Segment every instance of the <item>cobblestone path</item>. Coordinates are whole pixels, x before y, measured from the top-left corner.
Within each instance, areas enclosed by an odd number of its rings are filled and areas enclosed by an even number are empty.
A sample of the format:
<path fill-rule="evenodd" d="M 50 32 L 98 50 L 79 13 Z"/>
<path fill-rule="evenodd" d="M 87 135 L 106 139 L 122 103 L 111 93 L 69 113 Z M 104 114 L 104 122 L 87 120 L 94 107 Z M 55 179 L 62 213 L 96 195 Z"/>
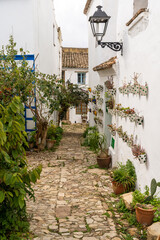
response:
<path fill-rule="evenodd" d="M 35 190 L 36 202 L 29 202 L 27 205 L 28 213 L 32 215 L 31 224 L 31 230 L 35 235 L 34 240 L 53 240 L 60 239 L 71 240 L 75 239 L 92 240 L 105 240 L 110 239 L 117 240 L 122 239 L 117 234 L 114 222 L 112 218 L 105 215 L 108 206 L 106 202 L 112 203 L 112 198 L 109 194 L 112 192 L 109 177 L 106 173 L 106 170 L 90 167 L 96 164 L 96 157 L 94 153 L 81 146 L 80 141 L 81 134 L 85 129 L 80 125 L 72 125 L 70 126 L 65 126 L 65 133 L 60 145 L 56 152 L 31 153 L 28 157 L 29 163 L 33 166 L 41 163 L 43 167 L 40 180 L 38 182 L 34 187 Z"/>

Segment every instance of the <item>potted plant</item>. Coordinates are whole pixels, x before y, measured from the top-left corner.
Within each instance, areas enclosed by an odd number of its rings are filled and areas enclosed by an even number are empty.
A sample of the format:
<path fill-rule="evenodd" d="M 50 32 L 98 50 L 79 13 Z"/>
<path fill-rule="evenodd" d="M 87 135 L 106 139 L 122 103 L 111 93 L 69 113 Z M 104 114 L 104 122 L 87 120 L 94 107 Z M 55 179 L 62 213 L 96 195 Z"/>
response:
<path fill-rule="evenodd" d="M 157 188 L 158 187 L 160 187 L 160 182 L 156 182 L 156 180 L 152 178 L 150 186 L 150 192 L 149 189 L 146 185 L 145 190 L 145 191 L 146 192 L 142 193 L 138 190 L 137 189 L 134 193 L 133 191 L 133 206 L 135 207 L 136 211 L 136 218 L 139 223 L 144 225 L 147 226 L 151 225 L 153 221 L 154 215 L 159 212 L 160 204 L 160 198 L 159 198 L 156 196 L 155 195 Z"/>
<path fill-rule="evenodd" d="M 132 153 L 137 159 L 138 157 L 139 162 L 142 164 L 146 162 L 147 160 L 147 155 L 144 149 L 139 145 L 134 144 L 132 147 Z"/>
<path fill-rule="evenodd" d="M 104 135 L 99 133 L 98 134 L 98 146 L 97 153 L 98 151 L 97 158 L 97 162 L 100 168 L 106 168 L 108 169 L 111 162 L 111 157 L 108 153 L 108 149 L 105 148 L 106 143 L 106 139 Z"/>
<path fill-rule="evenodd" d="M 142 125 L 144 121 L 144 117 L 142 116 L 137 116 L 136 118 L 136 122 L 138 125 Z"/>
<path fill-rule="evenodd" d="M 128 139 L 127 142 L 128 147 L 132 147 L 133 145 L 133 139 L 134 141 L 133 136 L 132 134 Z"/>
<path fill-rule="evenodd" d="M 126 131 L 125 133 L 124 131 L 122 139 L 124 142 L 127 142 L 129 138 Z"/>
<path fill-rule="evenodd" d="M 46 144 L 48 149 L 52 149 L 56 141 L 55 139 L 56 131 L 56 126 L 52 124 L 48 127 L 47 131 L 47 135 Z"/>
<path fill-rule="evenodd" d="M 146 82 L 145 85 L 145 86 L 140 85 L 139 95 L 140 94 L 142 96 L 147 96 L 148 92 L 148 86 Z"/>
<path fill-rule="evenodd" d="M 115 136 L 116 134 L 116 125 L 114 124 L 115 125 L 110 124 L 108 125 L 107 125 L 112 135 Z"/>
<path fill-rule="evenodd" d="M 31 131 L 28 137 L 29 140 L 28 141 L 29 149 L 31 149 L 35 147 L 36 145 L 36 131 L 32 131 L 32 133 Z"/>
<path fill-rule="evenodd" d="M 124 137 L 123 136 L 123 133 L 122 126 L 121 126 L 116 129 L 116 130 L 120 138 Z"/>
<path fill-rule="evenodd" d="M 127 160 L 126 164 L 119 163 L 118 166 L 118 168 L 113 171 L 111 175 L 111 178 L 113 190 L 116 195 L 118 194 L 122 194 L 122 193 L 130 191 L 135 189 L 136 177 L 135 168 L 130 160 Z"/>

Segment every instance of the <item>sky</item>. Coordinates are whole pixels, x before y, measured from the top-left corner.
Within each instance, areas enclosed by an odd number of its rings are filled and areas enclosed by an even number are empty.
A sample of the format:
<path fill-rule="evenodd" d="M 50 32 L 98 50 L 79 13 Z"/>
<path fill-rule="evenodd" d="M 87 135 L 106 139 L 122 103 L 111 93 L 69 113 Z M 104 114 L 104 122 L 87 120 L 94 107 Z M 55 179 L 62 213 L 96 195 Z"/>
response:
<path fill-rule="evenodd" d="M 87 20 L 88 22 L 86 15 L 82 14 L 87 0 L 54 0 L 55 11 L 56 15 L 56 20 L 59 27 L 61 27 L 63 43 L 62 44 L 63 47 L 76 47 L 83 48 L 88 47 L 88 25 Z"/>

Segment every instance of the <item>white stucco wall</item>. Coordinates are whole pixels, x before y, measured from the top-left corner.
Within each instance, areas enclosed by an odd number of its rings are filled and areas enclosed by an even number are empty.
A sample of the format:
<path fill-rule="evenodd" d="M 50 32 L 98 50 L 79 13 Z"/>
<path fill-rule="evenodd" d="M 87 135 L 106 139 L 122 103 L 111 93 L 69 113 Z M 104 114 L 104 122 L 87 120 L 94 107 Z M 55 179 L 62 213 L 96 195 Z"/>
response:
<path fill-rule="evenodd" d="M 101 94 L 101 98 L 102 96 L 104 98 L 104 102 L 101 106 L 102 109 L 104 113 L 104 117 L 102 117 L 103 123 L 103 127 L 99 126 L 99 131 L 108 135 L 107 143 L 109 146 L 110 140 L 110 138 L 107 126 L 111 121 L 110 116 L 106 114 L 105 99 L 104 94 L 105 96 L 105 89 L 104 82 L 107 81 L 108 76 L 116 74 L 114 72 L 102 71 L 98 72 L 93 70 L 94 67 L 108 60 L 112 57 L 116 56 L 116 53 L 114 52 L 110 49 L 106 47 L 107 48 L 101 48 L 101 46 L 97 46 L 96 40 L 92 33 L 89 21 L 88 23 L 89 41 L 89 86 L 91 87 L 92 91 L 94 90 L 95 86 L 99 84 L 104 86 L 104 90 Z M 96 10 L 96 6 L 100 5 L 103 6 L 102 10 L 103 10 L 111 17 L 108 25 L 107 32 L 102 41 L 117 41 L 116 30 L 117 13 L 118 7 L 117 0 L 95 0 L 93 1 L 92 1 L 89 9 L 87 13 L 87 19 L 88 21 L 89 17 L 93 15 Z M 90 126 L 94 126 L 95 125 L 94 118 L 95 117 L 93 113 L 89 113 L 89 120 Z M 93 103 L 89 105 L 93 108 Z M 91 92 L 90 97 L 92 97 L 93 93 L 92 94 Z"/>
<path fill-rule="evenodd" d="M 160 45 L 160 24 L 159 19 L 160 1 L 148 0 L 148 6 L 149 12 L 141 13 L 127 28 L 126 24 L 133 16 L 135 7 L 139 7 L 139 2 L 133 0 L 103 1 L 93 0 L 87 14 L 87 19 L 92 15 L 97 5 L 102 4 L 103 8 L 111 17 L 106 35 L 103 41 L 123 41 L 124 48 L 122 57 L 119 51 L 117 54 L 107 48 L 103 49 L 95 46 L 95 40 L 91 32 L 90 25 L 88 29 L 89 33 L 89 86 L 93 89 L 95 85 L 100 84 L 107 80 L 107 76 L 114 75 L 114 81 L 117 88 L 125 82 L 129 84 L 130 80 L 133 84 L 133 79 L 132 79 L 134 72 L 140 74 L 138 81 L 142 86 L 147 82 L 149 90 L 148 97 L 142 96 L 137 96 L 132 94 L 124 95 L 117 92 L 116 103 L 120 103 L 125 107 L 135 108 L 135 111 L 140 115 L 144 115 L 144 126 L 136 125 L 128 120 L 122 119 L 119 117 L 109 117 L 107 113 L 103 119 L 106 126 L 110 120 L 118 126 L 122 125 L 124 131 L 129 135 L 133 134 L 136 140 L 136 144 L 140 144 L 147 152 L 147 164 L 140 164 L 138 160 L 133 157 L 131 149 L 116 135 L 115 150 L 111 152 L 114 153 L 113 164 L 115 167 L 117 161 L 125 163 L 129 158 L 132 161 L 136 168 L 137 178 L 137 187 L 143 191 L 146 184 L 149 186 L 152 178 L 156 178 L 157 181 L 160 181 L 160 177 L 159 170 L 160 166 L 159 155 L 159 141 L 160 129 L 159 125 L 160 121 L 160 109 L 158 106 L 160 99 L 159 91 L 160 85 L 159 81 L 160 75 L 159 65 L 160 61 L 159 57 Z M 112 70 L 115 69 L 115 75 L 107 70 L 105 71 L 93 72 L 93 67 L 103 62 L 116 55 L 117 55 L 117 63 Z M 93 114 L 90 114 L 90 125 L 94 125 Z M 100 130 L 108 134 L 106 127 Z M 141 5 L 140 7 L 146 7 L 146 5 Z M 133 5 L 137 2 L 137 6 Z M 125 8 L 127 10 L 124 15 Z M 115 18 L 114 22 L 111 21 Z"/>
<path fill-rule="evenodd" d="M 9 36 L 13 34 L 14 40 L 17 44 L 17 49 L 22 48 L 26 51 L 37 56 L 36 63 L 37 69 L 44 73 L 51 74 L 55 74 L 60 76 L 61 72 L 61 63 L 60 59 L 61 47 L 58 38 L 57 26 L 55 18 L 53 0 L 46 1 L 44 0 L 0 0 L 0 22 L 1 20 L 0 29 L 1 34 L 0 37 L 0 46 L 8 44 Z M 53 44 L 53 24 L 55 27 L 55 34 L 54 38 L 55 40 L 55 44 Z"/>
<path fill-rule="evenodd" d="M 79 73 L 84 73 L 82 72 L 86 73 L 86 84 L 84 85 L 80 85 L 79 83 L 79 87 L 81 87 L 83 89 L 88 89 L 88 69 L 80 69 L 66 68 L 68 69 L 63 69 L 65 72 L 65 81 L 66 83 L 69 79 L 69 81 L 74 84 L 78 84 L 78 80 L 77 75 Z M 69 111 L 69 121 L 72 123 L 82 123 L 81 114 L 76 114 L 76 109 L 74 108 L 70 108 Z M 89 113 L 87 113 L 87 114 L 89 118 Z"/>
<path fill-rule="evenodd" d="M 27 53 L 34 54 L 36 61 L 35 60 L 36 69 L 43 73 L 50 74 L 56 74 L 61 79 L 62 60 L 61 62 L 61 36 L 58 35 L 58 27 L 56 23 L 54 7 L 54 0 L 16 0 L 0 0 L 0 38 L 0 47 L 8 44 L 9 36 L 13 34 L 14 40 L 17 44 L 17 49 L 22 47 Z M 55 111 L 51 118 L 56 121 L 57 115 Z"/>
<path fill-rule="evenodd" d="M 124 44 L 124 55 L 119 57 L 119 85 L 122 86 L 123 80 L 125 77 L 127 82 L 131 81 L 134 72 L 141 74 L 138 80 L 140 84 L 144 85 L 146 81 L 149 89 L 148 97 L 142 96 L 140 97 L 129 94 L 129 96 L 120 94 L 119 97 L 119 103 L 126 107 L 128 106 L 135 109 L 139 114 L 144 116 L 144 126 L 137 126 L 133 123 L 129 122 L 129 120 L 123 120 L 119 119 L 119 125 L 122 125 L 124 129 L 129 135 L 132 134 L 137 137 L 137 142 L 146 150 L 148 159 L 146 164 L 140 164 L 138 160 L 133 157 L 130 148 L 127 147 L 126 143 L 122 142 L 120 138 L 118 141 L 118 160 L 124 162 L 130 158 L 135 165 L 138 179 L 137 186 L 143 190 L 145 185 L 150 185 L 151 178 L 156 178 L 157 181 L 160 181 L 160 176 L 159 171 L 160 167 L 159 154 L 160 118 L 160 109 L 158 105 L 160 98 L 159 92 L 160 84 L 159 80 L 160 74 L 159 66 L 160 62 L 159 54 L 160 50 L 160 24 L 159 19 L 160 3 L 159 1 L 149 0 L 148 5 L 149 13 L 141 13 L 142 18 L 138 17 L 139 21 L 136 25 L 136 18 L 133 23 L 127 28 L 126 23 L 133 15 L 133 0 L 119 0 L 119 14 L 117 28 L 118 26 L 118 32 L 117 34 L 122 36 Z M 125 7 L 127 10 L 123 15 Z"/>

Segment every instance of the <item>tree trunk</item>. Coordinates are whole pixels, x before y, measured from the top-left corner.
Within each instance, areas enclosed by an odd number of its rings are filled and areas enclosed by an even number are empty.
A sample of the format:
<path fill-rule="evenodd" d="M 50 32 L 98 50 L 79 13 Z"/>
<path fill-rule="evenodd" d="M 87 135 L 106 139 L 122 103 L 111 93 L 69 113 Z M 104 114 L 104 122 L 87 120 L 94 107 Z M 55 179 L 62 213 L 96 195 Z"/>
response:
<path fill-rule="evenodd" d="M 37 122 L 37 129 L 36 140 L 36 144 L 39 150 L 44 150 L 45 147 L 47 134 L 48 122 L 44 121 L 41 120 L 38 124 Z"/>

